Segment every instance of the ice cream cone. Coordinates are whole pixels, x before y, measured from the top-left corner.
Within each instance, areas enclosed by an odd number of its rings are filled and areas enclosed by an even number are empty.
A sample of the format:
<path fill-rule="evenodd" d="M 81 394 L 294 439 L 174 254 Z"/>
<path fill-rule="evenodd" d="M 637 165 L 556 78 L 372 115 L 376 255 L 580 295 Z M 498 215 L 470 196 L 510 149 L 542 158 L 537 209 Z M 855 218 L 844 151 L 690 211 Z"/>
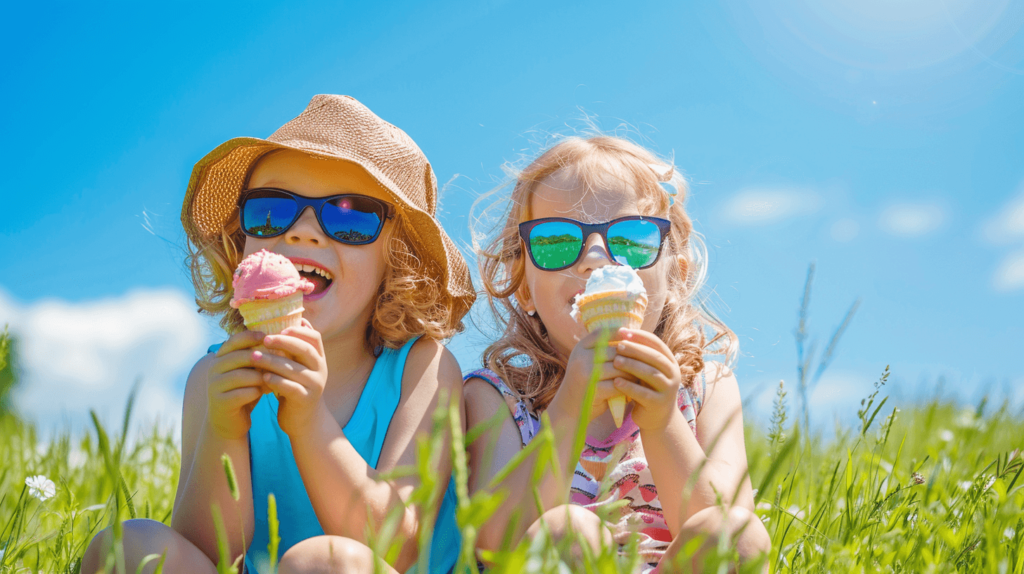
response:
<path fill-rule="evenodd" d="M 314 291 L 314 284 L 302 278 L 292 262 L 283 256 L 263 249 L 244 258 L 235 271 L 232 284 L 234 293 L 229 305 L 238 309 L 248 330 L 262 332 L 267 335 L 279 333 L 287 328 L 301 325 L 303 310 L 303 296 Z"/>
<path fill-rule="evenodd" d="M 287 328 L 300 325 L 303 311 L 303 294 L 300 290 L 290 295 L 277 299 L 262 299 L 243 303 L 238 307 L 248 330 L 261 332 L 268 335 L 277 334 Z"/>
<path fill-rule="evenodd" d="M 577 319 L 590 332 L 605 328 L 613 330 L 620 328 L 638 329 L 642 324 L 648 299 L 642 283 L 634 270 L 625 266 L 607 267 L 597 270 L 588 281 L 586 291 L 577 298 L 574 304 L 574 312 Z M 608 406 L 617 427 L 621 427 L 625 416 L 626 397 L 620 394 L 607 399 Z M 608 284 L 612 284 L 622 288 L 605 289 Z"/>

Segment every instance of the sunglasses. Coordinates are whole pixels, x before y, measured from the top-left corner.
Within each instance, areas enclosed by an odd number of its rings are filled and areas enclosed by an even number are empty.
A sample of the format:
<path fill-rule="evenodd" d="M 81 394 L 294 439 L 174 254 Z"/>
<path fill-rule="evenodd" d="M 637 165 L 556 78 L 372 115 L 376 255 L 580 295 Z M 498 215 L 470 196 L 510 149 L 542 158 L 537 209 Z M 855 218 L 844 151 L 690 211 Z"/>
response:
<path fill-rule="evenodd" d="M 256 188 L 243 192 L 238 201 L 240 224 L 244 234 L 251 237 L 268 238 L 283 234 L 297 221 L 306 207 L 312 207 L 323 232 L 334 240 L 350 245 L 362 245 L 374 242 L 380 234 L 385 220 L 393 217 L 394 207 L 381 200 L 357 194 L 344 194 L 321 198 L 308 198 L 285 190 L 273 188 Z"/>
<path fill-rule="evenodd" d="M 640 270 L 654 265 L 659 258 L 661 247 L 671 227 L 670 221 L 662 218 L 639 216 L 627 216 L 603 223 L 589 224 L 566 218 L 544 218 L 524 222 L 519 225 L 519 233 L 526 245 L 527 251 L 534 265 L 539 269 L 550 271 L 562 270 L 575 264 L 582 255 L 584 243 L 591 234 L 597 233 L 602 237 L 614 261 Z"/>

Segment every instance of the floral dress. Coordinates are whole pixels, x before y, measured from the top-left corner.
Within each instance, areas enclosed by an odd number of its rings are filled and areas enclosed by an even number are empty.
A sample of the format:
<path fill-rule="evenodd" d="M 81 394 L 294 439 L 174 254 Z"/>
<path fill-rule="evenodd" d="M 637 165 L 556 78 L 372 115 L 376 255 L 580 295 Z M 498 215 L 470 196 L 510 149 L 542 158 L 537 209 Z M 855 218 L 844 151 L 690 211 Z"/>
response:
<path fill-rule="evenodd" d="M 648 573 L 655 569 L 672 540 L 644 452 L 639 429 L 628 412 L 622 425 L 605 440 L 597 440 L 587 436 L 581 458 L 576 467 L 571 487 L 571 502 L 595 511 L 601 506 L 624 500 L 629 502 L 619 510 L 616 521 L 610 525 L 617 544 L 626 545 L 633 534 L 639 535 L 639 550 L 644 562 L 641 572 Z M 509 408 L 520 432 L 523 447 L 529 443 L 539 431 L 540 421 L 528 400 L 522 399 L 491 370 L 481 369 L 466 374 L 465 379 L 477 378 L 482 379 L 500 392 Z M 687 386 L 680 389 L 677 404 L 693 433 L 697 435 L 696 419 L 703 405 L 706 389 L 705 373 L 701 372 L 699 379 L 693 387 Z M 601 497 L 601 484 L 606 481 L 611 485 L 605 496 Z"/>

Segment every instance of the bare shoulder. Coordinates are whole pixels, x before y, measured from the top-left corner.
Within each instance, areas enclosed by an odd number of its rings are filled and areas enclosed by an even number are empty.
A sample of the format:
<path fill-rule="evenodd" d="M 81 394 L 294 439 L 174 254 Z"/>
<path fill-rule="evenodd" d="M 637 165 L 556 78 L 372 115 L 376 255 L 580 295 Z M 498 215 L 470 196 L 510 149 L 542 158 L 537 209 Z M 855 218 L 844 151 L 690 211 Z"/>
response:
<path fill-rule="evenodd" d="M 403 376 L 403 395 L 410 396 L 414 391 L 429 389 L 434 392 L 442 391 L 461 394 L 461 371 L 458 363 L 453 354 L 438 341 L 427 337 L 421 337 L 411 348 L 408 355 Z"/>
<path fill-rule="evenodd" d="M 709 404 L 739 401 L 739 388 L 735 373 L 726 365 L 717 361 L 705 362 L 704 371 L 706 386 L 705 399 L 705 408 Z"/>
<path fill-rule="evenodd" d="M 206 413 L 207 388 L 210 384 L 210 365 L 216 356 L 212 353 L 208 353 L 195 363 L 197 364 L 188 372 L 188 377 L 185 381 L 185 395 L 182 416 L 191 413 L 198 413 L 202 415 Z"/>
<path fill-rule="evenodd" d="M 490 418 L 500 410 L 509 410 L 502 394 L 489 383 L 477 377 L 471 377 L 464 382 L 464 396 L 467 421 L 471 425 Z"/>
<path fill-rule="evenodd" d="M 743 423 L 742 402 L 736 376 L 729 367 L 719 362 L 706 362 L 705 369 L 706 390 L 704 402 L 697 420 L 698 440 L 706 449 L 717 443 L 716 450 L 719 456 L 731 450 L 739 459 L 746 456 L 742 448 L 742 435 Z M 728 445 L 725 449 L 717 448 Z M 735 452 L 739 446 L 740 452 Z"/>
<path fill-rule="evenodd" d="M 194 366 L 187 377 L 183 403 L 182 420 L 182 447 L 190 446 L 195 444 L 195 440 L 188 440 L 190 434 L 197 433 L 199 424 L 201 424 L 206 414 L 210 365 L 216 356 L 212 353 L 207 353 Z"/>

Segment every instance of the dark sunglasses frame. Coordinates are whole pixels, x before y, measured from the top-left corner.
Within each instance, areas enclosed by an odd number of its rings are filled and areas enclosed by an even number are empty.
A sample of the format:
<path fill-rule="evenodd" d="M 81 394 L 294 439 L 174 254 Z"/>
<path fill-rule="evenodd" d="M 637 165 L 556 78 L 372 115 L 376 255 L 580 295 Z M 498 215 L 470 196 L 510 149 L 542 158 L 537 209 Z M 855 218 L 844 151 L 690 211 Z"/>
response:
<path fill-rule="evenodd" d="M 567 218 L 546 218 L 531 220 L 519 224 L 519 234 L 525 245 L 526 250 L 535 267 L 544 271 L 559 271 L 570 267 L 578 262 L 583 254 L 585 245 L 590 235 L 596 233 L 600 235 L 609 251 L 609 256 L 611 248 L 606 234 L 613 225 L 626 221 L 650 221 L 658 227 L 660 236 L 657 254 L 652 262 L 636 269 L 646 269 L 656 264 L 659 259 L 667 236 L 671 228 L 671 221 L 662 218 L 643 216 L 626 216 L 602 223 L 590 224 Z M 535 227 L 548 222 L 560 222 L 574 225 L 582 231 L 582 242 L 579 252 L 573 261 L 564 266 L 553 268 L 545 268 L 538 264 L 534 257 L 530 244 L 530 234 Z"/>
<path fill-rule="evenodd" d="M 309 198 L 284 189 L 265 187 L 250 189 L 243 191 L 237 202 L 239 213 L 239 222 L 242 232 L 248 236 L 258 238 L 270 238 L 279 236 L 287 232 L 301 216 L 307 207 L 312 207 L 322 231 L 325 235 L 338 242 L 349 245 L 364 245 L 372 243 L 378 238 L 383 228 L 385 220 L 393 218 L 395 211 L 394 206 L 376 198 L 358 194 L 342 194 L 319 198 Z M 355 242 L 341 239 L 331 233 L 325 225 L 321 215 L 323 207 L 333 200 L 339 200 L 346 198 L 354 198 L 374 204 L 380 208 L 381 221 L 371 238 L 365 241 Z M 244 220 L 244 205 L 248 200 L 264 197 L 273 197 L 280 195 L 287 196 L 297 204 L 297 209 L 294 217 L 280 232 L 268 235 L 258 235 L 247 232 Z M 264 196 L 259 192 L 274 192 Z"/>

